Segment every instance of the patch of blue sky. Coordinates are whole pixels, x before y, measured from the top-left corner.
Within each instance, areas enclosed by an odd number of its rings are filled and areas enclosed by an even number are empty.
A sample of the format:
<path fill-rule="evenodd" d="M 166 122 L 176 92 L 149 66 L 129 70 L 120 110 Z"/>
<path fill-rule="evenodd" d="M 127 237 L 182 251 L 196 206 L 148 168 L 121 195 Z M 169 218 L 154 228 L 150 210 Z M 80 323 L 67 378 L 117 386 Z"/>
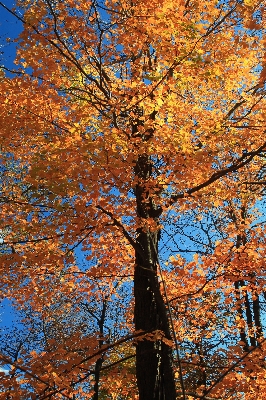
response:
<path fill-rule="evenodd" d="M 17 317 L 14 310 L 10 307 L 12 307 L 12 303 L 11 301 L 7 299 L 3 299 L 1 302 L 0 307 L 0 323 L 1 327 L 12 327 L 15 322 L 17 322 Z"/>
<path fill-rule="evenodd" d="M 0 66 L 3 65 L 7 68 L 11 70 L 16 70 L 17 67 L 14 62 L 16 55 L 16 50 L 17 46 L 14 41 L 22 31 L 22 22 L 20 21 L 13 15 L 2 6 L 0 5 L 1 14 L 0 23 Z M 11 10 L 14 6 L 16 1 L 10 0 L 6 0 L 2 3 Z M 13 76 L 7 70 L 7 76 Z"/>

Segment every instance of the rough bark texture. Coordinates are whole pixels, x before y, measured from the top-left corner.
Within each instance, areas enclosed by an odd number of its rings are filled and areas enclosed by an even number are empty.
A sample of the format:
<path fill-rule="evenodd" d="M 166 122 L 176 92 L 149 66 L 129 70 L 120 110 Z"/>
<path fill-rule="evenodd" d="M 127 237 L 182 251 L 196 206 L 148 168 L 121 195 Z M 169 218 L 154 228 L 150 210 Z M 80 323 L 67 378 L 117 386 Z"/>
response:
<path fill-rule="evenodd" d="M 162 331 L 167 339 L 171 339 L 168 318 L 167 309 L 160 290 L 157 273 L 158 261 L 158 257 L 157 253 L 159 236 L 159 229 L 149 229 L 148 223 L 145 227 L 145 219 L 152 218 L 154 222 L 158 224 L 157 220 L 160 213 L 153 201 L 153 200 L 145 186 L 145 182 L 151 174 L 151 170 L 152 166 L 148 157 L 144 155 L 139 157 L 135 168 L 135 172 L 140 182 L 135 188 L 137 207 L 137 214 L 143 223 L 143 227 L 138 228 L 136 241 L 137 243 L 136 262 L 134 282 L 135 308 L 134 316 L 136 330 L 141 330 L 152 333 L 158 330 Z M 137 342 L 136 349 L 136 374 L 140 400 L 176 400 L 175 385 L 172 362 L 172 349 L 161 340 L 145 340 Z"/>

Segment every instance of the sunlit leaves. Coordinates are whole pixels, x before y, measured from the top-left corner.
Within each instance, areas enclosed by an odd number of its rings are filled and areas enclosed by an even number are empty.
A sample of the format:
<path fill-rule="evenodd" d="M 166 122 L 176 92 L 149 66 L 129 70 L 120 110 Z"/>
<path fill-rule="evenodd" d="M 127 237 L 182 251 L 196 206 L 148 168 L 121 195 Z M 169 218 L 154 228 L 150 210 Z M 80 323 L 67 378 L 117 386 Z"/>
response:
<path fill-rule="evenodd" d="M 136 265 L 136 255 L 143 251 L 136 244 L 139 233 L 162 236 L 155 262 L 164 265 L 162 272 L 158 271 L 161 295 L 170 308 L 179 345 L 186 390 L 200 396 L 209 389 L 208 397 L 237 399 L 245 392 L 245 400 L 257 399 L 264 386 L 264 372 L 260 363 L 264 350 L 259 324 L 255 319 L 257 300 L 264 296 L 265 276 L 265 225 L 257 209 L 261 207 L 265 144 L 265 75 L 264 2 L 170 1 L 86 1 L 18 1 L 17 17 L 22 19 L 24 26 L 17 43 L 17 63 L 21 73 L 15 76 L 1 72 L 0 90 L 1 94 L 0 124 L 1 134 L 1 230 L 8 228 L 1 244 L 1 290 L 29 316 L 32 346 L 25 339 L 17 359 L 11 350 L 9 363 L 16 378 L 3 376 L 3 390 L 12 395 L 17 391 L 22 399 L 38 396 L 89 398 L 93 396 L 98 367 L 101 378 L 98 389 L 102 398 L 132 398 L 136 395 L 133 335 L 129 340 L 120 338 L 134 332 L 132 282 Z M 243 355 L 252 340 L 261 346 L 236 368 L 232 367 Z M 170 344 L 170 339 L 149 333 L 145 340 Z M 142 214 L 137 210 L 137 189 L 141 189 Z M 140 159 L 146 160 L 146 169 L 138 170 Z M 177 386 L 180 390 L 180 375 L 176 366 Z M 252 307 L 252 324 L 247 311 Z M 226 368 L 229 372 L 219 379 Z"/>

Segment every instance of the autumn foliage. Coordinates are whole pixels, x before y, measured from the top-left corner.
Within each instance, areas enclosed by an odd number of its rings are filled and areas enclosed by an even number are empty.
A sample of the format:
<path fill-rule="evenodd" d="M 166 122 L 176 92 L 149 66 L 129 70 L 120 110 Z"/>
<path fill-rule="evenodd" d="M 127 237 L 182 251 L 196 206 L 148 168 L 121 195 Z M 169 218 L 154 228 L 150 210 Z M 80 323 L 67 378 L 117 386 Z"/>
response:
<path fill-rule="evenodd" d="M 20 324 L 1 332 L 0 364 L 8 373 L 0 373 L 0 399 L 96 399 L 183 400 L 203 399 L 264 400 L 266 391 L 265 293 L 265 236 L 264 199 L 266 164 L 266 108 L 265 93 L 266 67 L 265 44 L 266 1 L 102 0 L 18 0 L 16 8 L 8 11 L 24 25 L 16 42 L 17 52 L 14 68 L 2 62 L 0 85 L 1 182 L 0 211 L 1 244 L 0 248 L 1 296 L 11 301 L 21 317 Z M 3 1 L 0 8 L 8 8 Z"/>

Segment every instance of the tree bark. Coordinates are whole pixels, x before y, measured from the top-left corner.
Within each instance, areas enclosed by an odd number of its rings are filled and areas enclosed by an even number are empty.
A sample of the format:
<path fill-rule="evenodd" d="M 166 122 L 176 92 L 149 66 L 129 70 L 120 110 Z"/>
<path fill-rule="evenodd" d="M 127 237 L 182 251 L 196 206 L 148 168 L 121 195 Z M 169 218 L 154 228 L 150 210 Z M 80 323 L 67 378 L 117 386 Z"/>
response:
<path fill-rule="evenodd" d="M 93 400 L 99 400 L 100 376 L 101 369 L 104 359 L 103 355 L 102 357 L 98 358 L 95 364 L 95 376 L 94 391 Z M 103 346 L 104 342 L 103 338 L 104 332 L 104 325 L 106 313 L 107 304 L 107 300 L 106 297 L 103 301 L 102 309 L 100 318 L 97 320 L 100 334 L 99 345 L 99 349 Z"/>
<path fill-rule="evenodd" d="M 252 302 L 253 306 L 254 324 L 256 329 L 256 333 L 257 345 L 259 345 L 260 341 L 263 337 L 263 331 L 261 322 L 260 311 L 260 302 L 258 293 L 255 292 L 257 291 L 253 291 L 252 296 L 253 294 L 253 300 Z"/>
<path fill-rule="evenodd" d="M 237 308 L 237 312 L 239 317 L 241 321 L 245 321 L 244 315 L 241 304 L 239 304 L 241 300 L 240 291 L 240 281 L 239 281 L 234 282 L 234 283 L 236 295 L 236 300 L 238 304 Z M 249 346 L 248 340 L 245 329 L 244 327 L 240 327 L 240 340 L 242 341 L 243 345 L 243 350 L 248 352 Z"/>
<path fill-rule="evenodd" d="M 252 347 L 255 347 L 256 345 L 256 341 L 254 333 L 254 329 L 253 320 L 252 314 L 251 307 L 247 291 L 246 291 L 244 295 L 244 302 L 246 314 L 246 319 L 248 328 L 250 343 Z M 244 286 L 244 281 L 241 281 L 241 285 Z"/>
<path fill-rule="evenodd" d="M 137 214 L 140 219 L 141 226 L 137 229 L 136 246 L 136 262 L 134 280 L 134 289 L 135 303 L 134 318 L 136 330 L 152 333 L 158 330 L 164 333 L 164 337 L 171 340 L 167 309 L 162 296 L 159 285 L 157 272 L 158 264 L 158 250 L 159 232 L 158 217 L 160 213 L 153 201 L 152 197 L 145 185 L 152 172 L 152 164 L 147 155 L 139 156 L 135 168 L 135 173 L 138 178 L 138 183 L 135 189 L 137 208 Z M 136 347 L 136 369 L 137 383 L 139 391 L 139 400 L 176 400 L 175 384 L 172 361 L 172 352 L 171 348 L 161 340 L 149 340 L 145 339 L 137 342 Z M 147 218 L 152 218 L 155 226 L 150 229 L 147 222 Z"/>

